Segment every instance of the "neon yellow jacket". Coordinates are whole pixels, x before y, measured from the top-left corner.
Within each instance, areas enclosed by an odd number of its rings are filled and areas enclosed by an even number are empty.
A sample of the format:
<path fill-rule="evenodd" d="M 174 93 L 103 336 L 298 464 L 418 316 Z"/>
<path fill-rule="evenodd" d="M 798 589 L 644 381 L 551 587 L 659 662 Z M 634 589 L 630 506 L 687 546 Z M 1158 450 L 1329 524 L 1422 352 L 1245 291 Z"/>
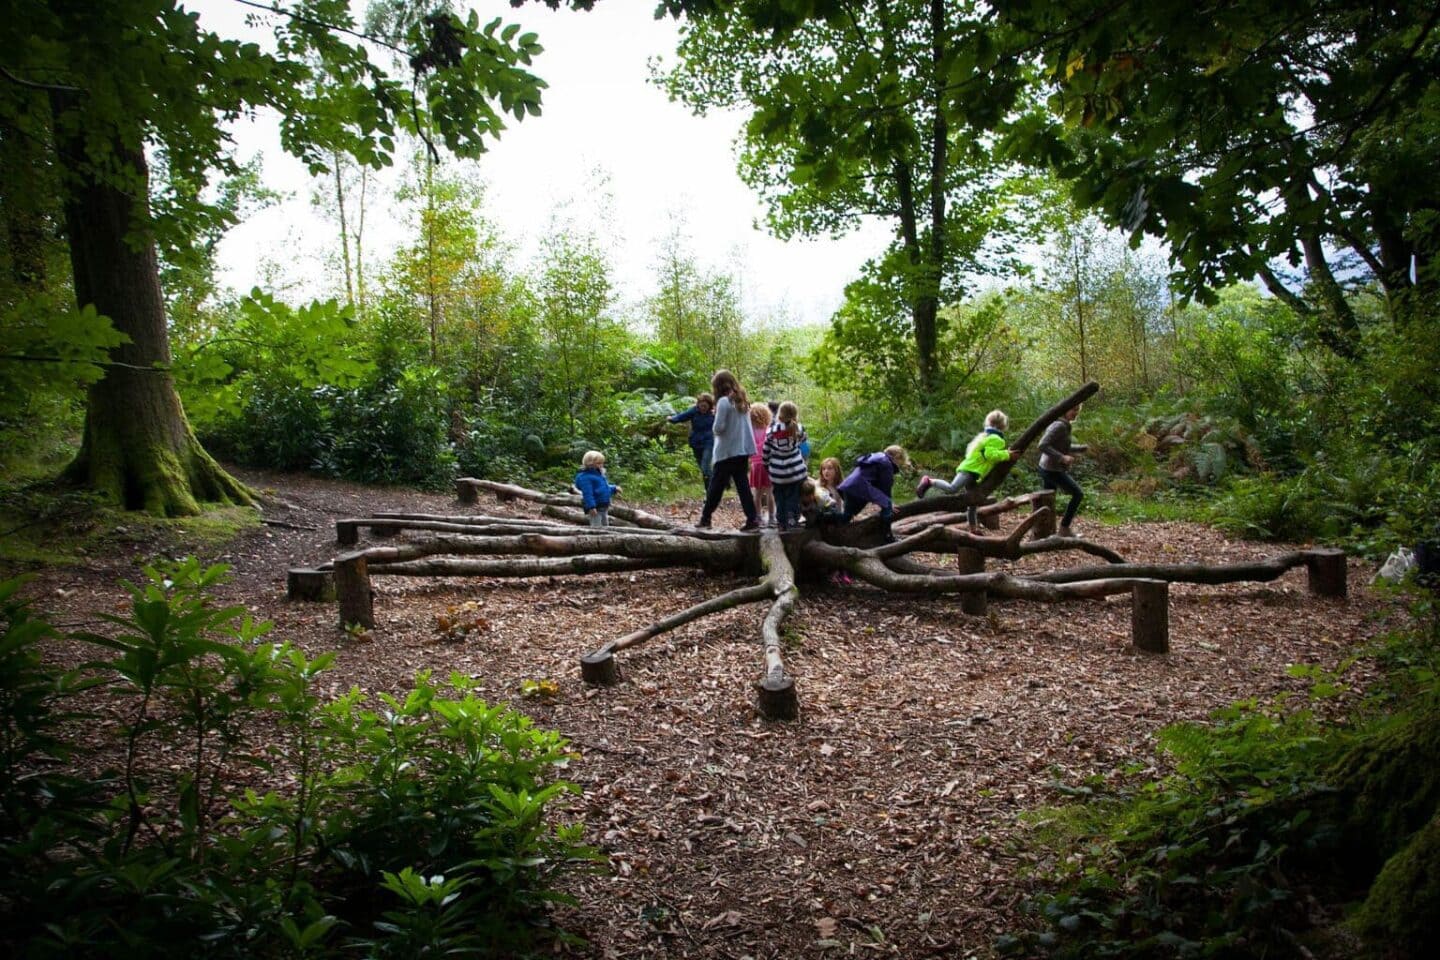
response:
<path fill-rule="evenodd" d="M 983 480 L 996 464 L 1009 460 L 1010 456 L 1002 432 L 987 427 L 986 430 L 976 436 L 967 446 L 965 456 L 957 468 L 957 472 L 970 472 Z"/>

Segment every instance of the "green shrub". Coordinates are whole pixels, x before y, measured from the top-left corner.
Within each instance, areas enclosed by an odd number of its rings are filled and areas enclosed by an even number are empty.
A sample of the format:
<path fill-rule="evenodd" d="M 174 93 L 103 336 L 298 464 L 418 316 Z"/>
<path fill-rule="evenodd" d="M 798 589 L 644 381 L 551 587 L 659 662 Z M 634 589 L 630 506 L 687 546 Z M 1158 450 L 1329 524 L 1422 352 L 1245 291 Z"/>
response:
<path fill-rule="evenodd" d="M 184 562 L 148 570 L 148 582 L 130 586 L 129 615 L 105 617 L 115 634 L 79 636 L 102 655 L 75 674 L 58 675 L 39 657 L 39 645 L 56 634 L 15 599 L 16 583 L 0 584 L 0 730 L 5 734 L 3 808 L 0 814 L 0 942 L 18 957 L 209 956 L 413 956 L 423 952 L 513 957 L 540 936 L 556 877 L 595 854 L 579 844 L 579 828 L 551 826 L 546 807 L 574 786 L 550 777 L 568 758 L 565 741 L 505 707 L 486 705 L 458 678 L 448 694 L 421 675 L 414 690 L 371 707 L 358 689 L 327 704 L 315 688 L 334 655 L 307 659 L 293 646 L 261 642 L 269 624 L 253 623 L 240 608 L 215 607 L 207 595 L 222 581 L 225 569 Z M 99 762 L 67 739 L 75 724 L 65 711 L 80 691 L 102 685 L 120 736 L 117 769 L 91 778 L 73 774 Z M 258 771 L 290 787 L 270 791 L 236 790 Z"/>

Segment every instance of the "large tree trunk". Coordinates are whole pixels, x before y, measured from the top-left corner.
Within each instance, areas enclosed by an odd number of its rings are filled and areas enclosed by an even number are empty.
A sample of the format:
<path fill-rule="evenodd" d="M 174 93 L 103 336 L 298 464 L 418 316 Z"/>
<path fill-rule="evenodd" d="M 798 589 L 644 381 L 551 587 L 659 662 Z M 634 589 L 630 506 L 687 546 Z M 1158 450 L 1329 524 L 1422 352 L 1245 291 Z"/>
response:
<path fill-rule="evenodd" d="M 57 151 L 66 177 L 64 213 L 78 306 L 92 306 L 130 340 L 113 350 L 107 374 L 90 388 L 82 447 L 67 475 L 119 505 L 164 516 L 199 514 L 201 502 L 249 503 L 249 491 L 218 466 L 199 444 L 184 414 L 169 371 L 170 355 L 154 240 L 147 231 L 148 170 L 142 149 L 114 142 L 108 160 L 112 168 L 134 178 L 126 191 L 95 176 L 83 136 L 66 112 L 68 94 L 53 94 Z"/>

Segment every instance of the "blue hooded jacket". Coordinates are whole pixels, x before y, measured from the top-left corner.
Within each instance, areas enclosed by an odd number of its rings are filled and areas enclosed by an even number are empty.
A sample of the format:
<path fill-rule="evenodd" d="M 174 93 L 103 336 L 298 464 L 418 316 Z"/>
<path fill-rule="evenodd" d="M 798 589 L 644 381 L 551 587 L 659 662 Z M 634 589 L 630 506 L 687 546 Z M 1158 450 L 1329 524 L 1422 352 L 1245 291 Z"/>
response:
<path fill-rule="evenodd" d="M 585 511 L 602 507 L 608 507 L 615 491 L 615 487 L 611 485 L 600 467 L 585 467 L 575 477 L 574 484 L 581 492 Z"/>

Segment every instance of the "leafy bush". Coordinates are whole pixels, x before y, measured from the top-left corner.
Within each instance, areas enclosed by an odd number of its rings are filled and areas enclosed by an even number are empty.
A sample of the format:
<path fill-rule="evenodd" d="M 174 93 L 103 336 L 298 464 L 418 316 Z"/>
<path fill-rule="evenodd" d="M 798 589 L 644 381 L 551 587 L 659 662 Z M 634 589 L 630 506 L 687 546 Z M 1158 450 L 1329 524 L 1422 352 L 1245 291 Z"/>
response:
<path fill-rule="evenodd" d="M 448 694 L 421 675 L 414 690 L 370 708 L 358 689 L 327 704 L 316 690 L 334 655 L 307 659 L 291 645 L 261 642 L 270 625 L 252 622 L 241 608 L 215 607 L 207 597 L 225 573 L 190 561 L 147 570 L 148 582 L 131 586 L 129 615 L 106 615 L 116 634 L 79 636 L 102 655 L 75 673 L 59 675 L 38 653 L 56 634 L 15 598 L 16 582 L 0 585 L 0 732 L 4 733 L 0 819 L 0 941 L 19 957 L 86 956 L 414 956 L 421 953 L 514 956 L 540 934 L 556 876 L 595 854 L 579 844 L 579 828 L 549 825 L 546 807 L 574 785 L 548 779 L 568 758 L 564 741 L 503 706 L 486 705 L 458 678 Z M 89 755 L 69 740 L 76 694 L 101 695 L 119 722 L 118 769 L 82 777 L 106 755 Z M 237 787 L 257 772 L 289 787 L 262 792 Z"/>
<path fill-rule="evenodd" d="M 1179 724 L 1162 731 L 1159 748 L 1169 754 L 1175 773 L 1158 781 L 1124 785 L 1111 794 L 1097 795 L 1093 786 L 1064 789 L 1085 801 L 1039 814 L 1046 829 L 1035 834 L 1039 842 L 1060 846 L 1059 867 L 1046 879 L 1049 889 L 1031 903 L 1043 929 L 1002 937 L 1000 952 L 1063 957 L 1311 957 L 1302 935 L 1315 921 L 1312 897 L 1340 901 L 1366 897 L 1365 888 L 1376 878 L 1357 929 L 1374 937 L 1365 955 L 1422 956 L 1437 933 L 1434 914 L 1406 915 L 1408 906 L 1440 902 L 1440 884 L 1419 864 L 1434 848 L 1433 820 L 1440 812 L 1440 781 L 1434 773 L 1440 757 L 1437 621 L 1430 634 L 1409 630 L 1392 637 L 1383 654 L 1389 673 L 1354 708 L 1355 723 L 1325 722 L 1312 707 L 1346 691 L 1339 674 L 1311 666 L 1292 666 L 1291 673 L 1311 682 L 1308 703 L 1286 695 L 1266 704 L 1248 700 L 1216 712 L 1209 724 Z M 1343 952 L 1353 956 L 1356 942 L 1348 937 Z"/>

